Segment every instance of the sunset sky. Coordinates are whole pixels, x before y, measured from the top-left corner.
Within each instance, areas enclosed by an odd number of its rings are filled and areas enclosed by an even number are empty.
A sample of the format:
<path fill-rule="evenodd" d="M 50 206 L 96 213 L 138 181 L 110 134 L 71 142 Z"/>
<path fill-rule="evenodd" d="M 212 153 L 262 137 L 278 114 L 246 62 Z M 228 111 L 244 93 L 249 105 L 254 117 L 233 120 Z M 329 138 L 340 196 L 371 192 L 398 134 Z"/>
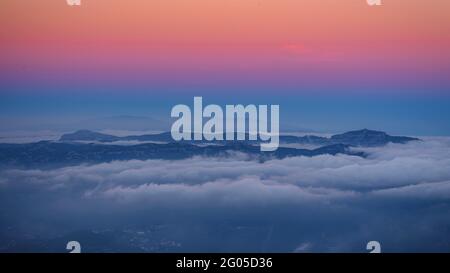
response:
<path fill-rule="evenodd" d="M 154 107 L 160 105 L 159 114 L 164 115 L 172 105 L 192 99 L 193 95 L 220 99 L 220 102 L 241 103 L 264 102 L 286 104 L 286 111 L 291 119 L 303 119 L 307 127 L 337 130 L 365 124 L 383 127 L 393 130 L 399 126 L 406 126 L 398 132 L 441 134 L 449 134 L 450 100 L 450 0 L 383 0 L 382 6 L 369 6 L 365 0 L 92 0 L 82 0 L 82 6 L 69 7 L 64 0 L 2 0 L 0 4 L 0 112 L 3 120 L 20 116 L 34 116 L 41 111 L 47 116 L 58 114 L 70 116 L 123 114 L 152 115 L 150 102 L 146 111 L 140 102 L 152 99 Z M 49 105 L 46 109 L 41 110 L 40 105 Z M 413 118 L 408 126 L 403 122 Z M 331 114 L 336 120 L 329 120 Z"/>

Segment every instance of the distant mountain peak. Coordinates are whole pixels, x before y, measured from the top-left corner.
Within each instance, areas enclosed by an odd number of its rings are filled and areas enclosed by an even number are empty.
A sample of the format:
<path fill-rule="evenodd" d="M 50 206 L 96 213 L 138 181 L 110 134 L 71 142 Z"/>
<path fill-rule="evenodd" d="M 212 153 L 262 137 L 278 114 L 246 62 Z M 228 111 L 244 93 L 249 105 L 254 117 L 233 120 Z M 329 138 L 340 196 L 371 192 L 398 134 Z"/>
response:
<path fill-rule="evenodd" d="M 340 134 L 333 135 L 330 139 L 333 143 L 338 143 L 347 144 L 355 146 L 381 146 L 391 142 L 392 143 L 400 143 L 404 144 L 410 141 L 418 140 L 420 139 L 402 136 L 393 136 L 389 135 L 385 132 L 381 131 L 371 130 L 365 128 L 365 129 L 351 131 Z"/>

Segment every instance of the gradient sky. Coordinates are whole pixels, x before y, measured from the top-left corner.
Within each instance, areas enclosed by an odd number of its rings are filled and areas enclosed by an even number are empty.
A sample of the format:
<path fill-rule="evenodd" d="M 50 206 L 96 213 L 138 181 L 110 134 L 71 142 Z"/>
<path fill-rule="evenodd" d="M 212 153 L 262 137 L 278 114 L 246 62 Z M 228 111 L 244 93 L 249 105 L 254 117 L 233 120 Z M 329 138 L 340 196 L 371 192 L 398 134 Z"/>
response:
<path fill-rule="evenodd" d="M 225 103 L 279 103 L 289 116 L 285 118 L 312 129 L 329 130 L 350 129 L 364 124 L 390 130 L 404 126 L 399 132 L 422 134 L 449 134 L 450 104 L 450 0 L 383 0 L 383 6 L 369 6 L 364 0 L 83 0 L 80 7 L 69 7 L 64 0 L 2 0 L 0 5 L 0 112 L 3 121 L 15 118 L 64 116 L 134 114 L 139 115 L 168 114 L 171 106 L 196 94 Z M 148 110 L 143 110 L 142 101 L 148 102 Z M 45 111 L 39 105 L 46 105 Z"/>

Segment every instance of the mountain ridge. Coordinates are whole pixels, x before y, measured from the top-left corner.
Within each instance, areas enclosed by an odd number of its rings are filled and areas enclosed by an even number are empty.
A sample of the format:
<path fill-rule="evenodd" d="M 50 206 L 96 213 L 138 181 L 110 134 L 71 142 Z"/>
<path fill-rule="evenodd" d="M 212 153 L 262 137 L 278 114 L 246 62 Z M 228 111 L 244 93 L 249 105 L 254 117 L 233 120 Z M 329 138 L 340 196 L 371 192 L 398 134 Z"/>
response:
<path fill-rule="evenodd" d="M 335 134 L 328 138 L 314 135 L 297 136 L 289 135 L 280 135 L 280 144 L 307 144 L 321 146 L 337 144 L 345 144 L 360 147 L 367 147 L 382 146 L 391 143 L 398 143 L 403 144 L 412 141 L 417 141 L 421 139 L 403 136 L 391 136 L 384 132 L 366 129 L 350 131 L 340 134 Z M 94 141 L 103 142 L 126 141 L 143 141 L 173 142 L 170 132 L 166 132 L 155 134 L 137 135 L 133 135 L 121 137 L 99 133 L 87 130 L 80 130 L 73 133 L 65 134 L 61 136 L 60 141 L 66 142 L 69 141 Z M 211 143 L 208 141 L 182 141 L 180 142 L 193 143 Z M 255 141 L 248 140 L 249 138 L 247 132 L 245 143 L 259 143 L 259 140 Z M 226 141 L 214 140 L 213 143 L 228 143 L 231 141 Z"/>

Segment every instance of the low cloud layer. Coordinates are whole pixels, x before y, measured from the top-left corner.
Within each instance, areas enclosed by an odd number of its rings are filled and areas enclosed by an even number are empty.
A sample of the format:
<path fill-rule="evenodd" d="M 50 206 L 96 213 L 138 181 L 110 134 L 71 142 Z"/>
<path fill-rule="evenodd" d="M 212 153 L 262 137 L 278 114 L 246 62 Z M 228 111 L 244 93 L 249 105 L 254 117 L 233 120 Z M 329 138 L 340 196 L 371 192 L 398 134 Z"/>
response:
<path fill-rule="evenodd" d="M 386 251 L 450 251 L 450 168 L 450 140 L 445 138 L 433 138 L 407 144 L 391 144 L 384 147 L 363 149 L 371 155 L 365 158 L 342 155 L 324 155 L 311 158 L 299 157 L 268 161 L 263 163 L 248 160 L 245 155 L 238 154 L 230 158 L 198 158 L 176 161 L 157 160 L 116 162 L 87 166 L 79 166 L 48 170 L 3 170 L 0 175 L 2 234 L 6 239 L 26 234 L 36 234 L 40 228 L 62 233 L 80 229 L 145 227 L 164 224 L 171 231 L 164 235 L 176 243 L 183 251 L 365 251 L 364 241 L 379 240 Z"/>

